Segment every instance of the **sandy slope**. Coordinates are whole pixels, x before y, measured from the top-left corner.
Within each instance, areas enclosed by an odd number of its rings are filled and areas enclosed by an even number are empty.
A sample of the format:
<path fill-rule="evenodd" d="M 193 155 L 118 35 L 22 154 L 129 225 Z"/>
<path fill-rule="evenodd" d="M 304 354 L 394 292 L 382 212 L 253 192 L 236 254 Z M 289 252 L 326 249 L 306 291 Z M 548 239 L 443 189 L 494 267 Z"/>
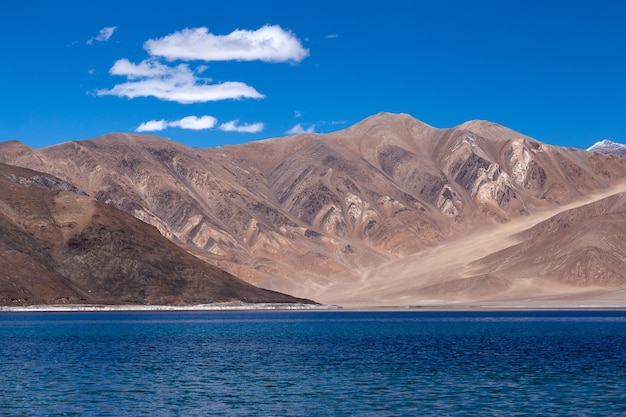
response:
<path fill-rule="evenodd" d="M 601 307 L 626 305 L 626 294 L 622 291 L 609 291 L 600 287 L 576 287 L 557 282 L 533 279 L 516 280 L 501 298 L 491 301 L 487 295 L 483 301 L 476 299 L 476 287 L 465 288 L 459 285 L 459 280 L 468 276 L 472 262 L 511 246 L 516 243 L 513 235 L 528 229 L 561 212 L 583 206 L 626 190 L 626 183 L 607 191 L 562 207 L 557 210 L 519 219 L 416 254 L 388 262 L 361 275 L 359 279 L 331 286 L 314 296 L 320 302 L 337 304 L 345 306 L 418 305 L 464 304 L 509 307 L 521 307 L 596 306 Z M 476 284 L 488 291 L 488 287 L 499 284 L 486 279 Z M 432 285 L 437 285 L 438 291 L 422 291 Z M 456 292 L 456 299 L 450 299 L 450 291 Z M 467 290 L 475 290 L 465 297 Z"/>

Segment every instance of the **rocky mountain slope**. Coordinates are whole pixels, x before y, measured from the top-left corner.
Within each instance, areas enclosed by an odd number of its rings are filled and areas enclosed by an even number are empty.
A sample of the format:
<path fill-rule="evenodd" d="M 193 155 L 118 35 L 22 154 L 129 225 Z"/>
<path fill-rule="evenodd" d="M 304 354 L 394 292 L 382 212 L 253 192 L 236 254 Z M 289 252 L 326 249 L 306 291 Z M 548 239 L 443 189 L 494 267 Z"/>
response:
<path fill-rule="evenodd" d="M 547 212 L 515 220 L 495 228 L 488 228 L 403 258 L 386 262 L 368 271 L 353 281 L 340 282 L 328 287 L 320 297 L 328 302 L 340 302 L 346 305 L 435 305 L 456 303 L 510 306 L 623 306 L 626 302 L 626 241 L 626 192 L 607 192 L 592 198 L 590 203 L 576 202 L 568 205 L 554 215 Z M 626 183 L 619 188 L 626 190 Z"/>
<path fill-rule="evenodd" d="M 117 134 L 35 150 L 15 141 L 0 144 L 0 160 L 48 172 L 72 183 L 90 195 L 157 227 L 164 236 L 196 255 L 256 285 L 322 301 L 361 300 L 367 304 L 376 298 L 350 285 L 366 278 L 380 283 L 369 287 L 391 294 L 402 293 L 402 285 L 392 286 L 387 274 L 373 274 L 383 266 L 399 265 L 414 256 L 456 244 L 485 230 L 504 230 L 505 226 L 546 213 L 555 213 L 569 203 L 583 200 L 623 183 L 626 176 L 626 158 L 548 145 L 487 121 L 472 121 L 450 129 L 435 129 L 407 115 L 381 113 L 342 131 L 325 135 L 307 134 L 210 149 L 194 149 L 156 136 Z M 420 264 L 406 265 L 410 269 L 420 269 Z"/>
<path fill-rule="evenodd" d="M 0 164 L 0 305 L 59 304 L 192 304 L 235 301 L 244 302 L 294 303 L 307 301 L 252 286 L 219 269 L 199 260 L 161 236 L 158 230 L 113 207 L 99 202 L 58 178 L 26 169 Z"/>
<path fill-rule="evenodd" d="M 481 259 L 472 265 L 474 274 L 487 274 L 507 281 L 507 285 L 516 285 L 506 277 L 512 276 L 526 280 L 549 280 L 566 285 L 582 288 L 593 286 L 608 288 L 617 287 L 626 289 L 626 271 L 623 266 L 626 259 L 626 193 L 622 192 L 589 204 L 562 212 L 512 237 L 519 243 Z"/>

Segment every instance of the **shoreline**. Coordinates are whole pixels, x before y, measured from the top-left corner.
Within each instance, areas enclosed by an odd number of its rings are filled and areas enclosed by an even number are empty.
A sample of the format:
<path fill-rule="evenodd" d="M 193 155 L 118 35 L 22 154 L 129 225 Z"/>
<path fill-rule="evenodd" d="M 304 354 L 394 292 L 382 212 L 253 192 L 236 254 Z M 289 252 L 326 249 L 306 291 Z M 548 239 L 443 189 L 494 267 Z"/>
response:
<path fill-rule="evenodd" d="M 626 311 L 626 306 L 601 306 L 597 305 L 589 306 L 585 305 L 535 306 L 514 305 L 510 306 L 499 305 L 495 306 L 477 305 L 460 305 L 456 306 L 444 305 L 439 306 L 427 305 L 425 306 L 375 306 L 371 307 L 363 306 L 342 306 L 340 311 L 351 312 L 383 312 L 387 311 L 406 312 L 498 312 L 517 312 L 550 311 Z"/>
<path fill-rule="evenodd" d="M 626 305 L 583 304 L 557 304 L 526 304 L 520 303 L 502 304 L 498 303 L 490 304 L 452 304 L 430 305 L 345 305 L 262 303 L 249 304 L 233 303 L 216 303 L 214 304 L 186 305 L 121 305 L 87 304 L 8 306 L 0 306 L 0 313 L 41 312 L 180 312 L 188 311 L 192 312 L 211 311 L 215 312 L 258 311 L 285 311 L 344 312 L 459 312 L 538 311 L 617 311 L 626 310 Z"/>
<path fill-rule="evenodd" d="M 181 311 L 274 311 L 287 310 L 291 311 L 296 310 L 325 310 L 340 309 L 340 307 L 328 305 L 277 303 L 258 303 L 252 304 L 230 303 L 216 303 L 214 304 L 184 305 L 132 305 L 76 304 L 13 306 L 0 306 L 0 313 L 5 312 L 145 312 L 149 312 L 168 311 L 172 312 Z"/>

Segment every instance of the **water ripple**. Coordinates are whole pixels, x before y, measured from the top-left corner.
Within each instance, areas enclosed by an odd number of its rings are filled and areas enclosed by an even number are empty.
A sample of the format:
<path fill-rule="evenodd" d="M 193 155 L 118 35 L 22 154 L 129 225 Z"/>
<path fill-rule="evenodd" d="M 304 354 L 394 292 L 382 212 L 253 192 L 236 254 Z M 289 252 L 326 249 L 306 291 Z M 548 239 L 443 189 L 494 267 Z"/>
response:
<path fill-rule="evenodd" d="M 0 315 L 0 353 L 2 358 L 0 400 L 3 416 L 69 416 L 73 415 L 128 416 L 310 416 L 480 415 L 485 416 L 626 415 L 626 313 L 473 314 L 373 313 L 202 313 L 97 313 Z"/>

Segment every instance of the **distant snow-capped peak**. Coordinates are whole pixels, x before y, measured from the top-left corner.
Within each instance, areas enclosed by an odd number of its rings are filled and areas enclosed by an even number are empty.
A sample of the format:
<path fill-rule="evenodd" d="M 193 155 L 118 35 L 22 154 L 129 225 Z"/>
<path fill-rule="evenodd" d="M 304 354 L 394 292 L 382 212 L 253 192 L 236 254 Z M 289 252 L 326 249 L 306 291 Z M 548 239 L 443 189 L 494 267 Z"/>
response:
<path fill-rule="evenodd" d="M 606 139 L 603 140 L 595 143 L 595 144 L 586 150 L 596 152 L 607 154 L 626 156 L 626 145 L 619 143 Z"/>

